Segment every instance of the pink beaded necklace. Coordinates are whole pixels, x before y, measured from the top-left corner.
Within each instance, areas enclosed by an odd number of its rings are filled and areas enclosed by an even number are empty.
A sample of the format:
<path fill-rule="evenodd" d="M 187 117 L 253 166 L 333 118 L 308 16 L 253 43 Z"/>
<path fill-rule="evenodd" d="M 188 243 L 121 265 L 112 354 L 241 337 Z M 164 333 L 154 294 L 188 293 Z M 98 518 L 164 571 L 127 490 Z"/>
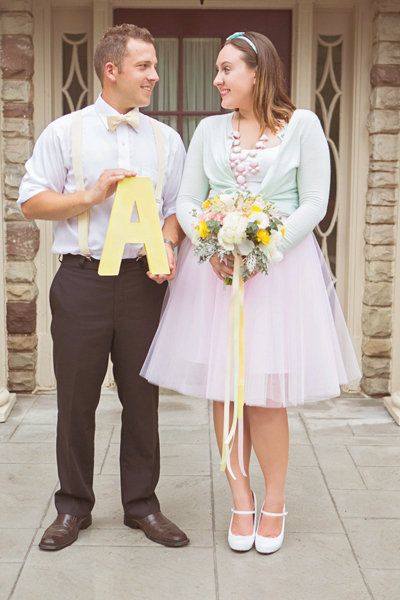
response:
<path fill-rule="evenodd" d="M 257 151 L 265 148 L 265 145 L 269 138 L 266 134 L 263 133 L 255 145 L 255 149 L 242 149 L 240 142 L 241 133 L 240 132 L 240 114 L 238 117 L 238 129 L 233 131 L 232 135 L 233 137 L 230 158 L 230 166 L 234 173 L 236 180 L 236 188 L 244 192 L 247 188 L 247 173 L 256 174 L 259 170 L 259 163 L 257 159 Z"/>

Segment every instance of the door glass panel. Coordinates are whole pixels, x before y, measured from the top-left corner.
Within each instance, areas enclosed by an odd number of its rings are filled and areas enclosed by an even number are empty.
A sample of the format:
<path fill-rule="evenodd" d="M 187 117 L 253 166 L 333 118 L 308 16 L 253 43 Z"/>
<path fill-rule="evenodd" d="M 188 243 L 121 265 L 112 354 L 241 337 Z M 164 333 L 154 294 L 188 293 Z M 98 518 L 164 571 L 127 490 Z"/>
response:
<path fill-rule="evenodd" d="M 215 64 L 216 58 L 221 47 L 221 38 L 185 38 L 183 41 L 183 80 L 184 84 L 183 93 L 183 111 L 220 111 L 220 95 L 213 84 L 215 76 Z"/>
<path fill-rule="evenodd" d="M 178 107 L 178 67 L 179 43 L 177 38 L 156 38 L 155 45 L 158 63 L 158 72 L 160 77 L 160 81 L 156 85 L 153 92 L 150 107 L 146 110 L 153 111 L 177 111 Z M 172 124 L 168 121 L 162 120 L 165 122 Z"/>

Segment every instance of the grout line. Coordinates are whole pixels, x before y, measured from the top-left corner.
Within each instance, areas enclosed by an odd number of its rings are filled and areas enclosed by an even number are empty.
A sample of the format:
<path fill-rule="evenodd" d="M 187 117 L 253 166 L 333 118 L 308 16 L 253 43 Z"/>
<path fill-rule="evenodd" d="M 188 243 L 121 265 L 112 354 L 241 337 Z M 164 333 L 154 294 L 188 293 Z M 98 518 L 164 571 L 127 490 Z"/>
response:
<path fill-rule="evenodd" d="M 216 550 L 216 530 L 215 507 L 215 498 L 213 476 L 213 471 L 212 473 L 213 466 L 211 441 L 210 414 L 211 411 L 209 406 L 208 415 L 208 426 L 209 448 L 210 481 L 211 510 L 212 522 L 213 555 L 214 571 L 215 599 L 219 600 L 219 589 L 218 568 Z"/>
<path fill-rule="evenodd" d="M 329 487 L 326 479 L 325 474 L 319 461 L 318 456 L 316 452 L 307 428 L 306 423 L 302 415 L 301 419 L 305 428 L 307 436 L 309 440 L 315 457 L 328 493 L 330 497 L 340 523 L 347 540 L 356 564 L 358 567 L 360 575 L 371 600 L 375 600 L 371 589 L 362 570 L 361 566 L 356 554 L 355 549 L 352 544 L 345 526 L 332 493 Z"/>
<path fill-rule="evenodd" d="M 369 489 L 363 476 L 359 469 L 357 464 L 350 451 L 348 447 L 345 445 L 346 450 L 358 473 L 365 487 L 365 490 L 369 490 Z"/>

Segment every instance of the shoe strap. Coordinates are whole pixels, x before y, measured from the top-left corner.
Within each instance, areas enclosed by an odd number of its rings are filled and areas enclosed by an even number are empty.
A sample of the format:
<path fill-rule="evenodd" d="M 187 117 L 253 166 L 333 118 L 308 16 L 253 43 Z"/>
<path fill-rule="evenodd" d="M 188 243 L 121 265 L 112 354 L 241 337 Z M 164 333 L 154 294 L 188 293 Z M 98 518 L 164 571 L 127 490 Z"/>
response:
<path fill-rule="evenodd" d="M 261 513 L 268 516 L 281 517 L 285 516 L 289 513 L 285 511 L 281 513 L 275 513 L 269 512 L 262 510 Z"/>
<path fill-rule="evenodd" d="M 232 508 L 232 513 L 237 514 L 255 514 L 255 510 L 243 511 L 245 510 L 236 510 Z"/>

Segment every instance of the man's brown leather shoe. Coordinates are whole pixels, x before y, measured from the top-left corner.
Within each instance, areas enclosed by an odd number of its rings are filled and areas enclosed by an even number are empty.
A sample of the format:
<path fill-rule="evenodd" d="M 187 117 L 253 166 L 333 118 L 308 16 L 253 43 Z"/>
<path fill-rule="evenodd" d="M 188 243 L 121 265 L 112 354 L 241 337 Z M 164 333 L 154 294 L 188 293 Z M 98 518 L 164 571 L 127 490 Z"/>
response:
<path fill-rule="evenodd" d="M 125 514 L 124 519 L 124 524 L 134 529 L 141 529 L 150 540 L 163 545 L 171 547 L 179 547 L 187 545 L 189 541 L 186 534 L 160 512 L 151 514 L 143 518 L 134 518 Z"/>
<path fill-rule="evenodd" d="M 59 514 L 56 519 L 46 530 L 39 544 L 39 548 L 43 550 L 60 550 L 72 544 L 77 540 L 80 530 L 89 527 L 92 523 L 92 518 L 91 514 L 87 515 L 83 517 L 79 517 L 67 514 Z"/>

